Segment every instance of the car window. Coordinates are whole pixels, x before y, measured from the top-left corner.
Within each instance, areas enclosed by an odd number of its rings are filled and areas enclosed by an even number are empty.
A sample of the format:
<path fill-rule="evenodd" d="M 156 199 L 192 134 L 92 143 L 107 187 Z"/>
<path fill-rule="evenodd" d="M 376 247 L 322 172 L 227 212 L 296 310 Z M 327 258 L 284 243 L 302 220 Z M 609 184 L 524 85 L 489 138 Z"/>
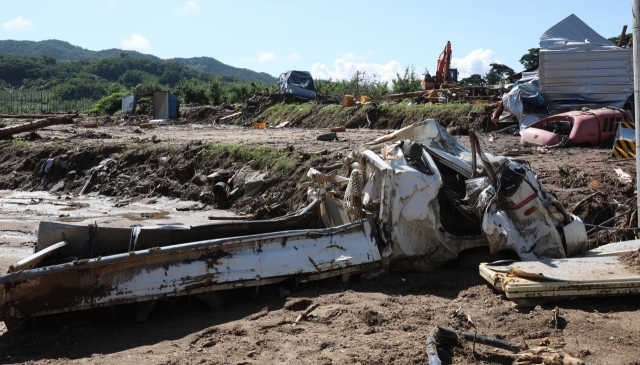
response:
<path fill-rule="evenodd" d="M 314 91 L 316 91 L 315 90 L 312 77 L 302 74 L 296 74 L 292 73 L 289 77 L 289 83 L 290 85 L 299 87 L 307 90 Z"/>

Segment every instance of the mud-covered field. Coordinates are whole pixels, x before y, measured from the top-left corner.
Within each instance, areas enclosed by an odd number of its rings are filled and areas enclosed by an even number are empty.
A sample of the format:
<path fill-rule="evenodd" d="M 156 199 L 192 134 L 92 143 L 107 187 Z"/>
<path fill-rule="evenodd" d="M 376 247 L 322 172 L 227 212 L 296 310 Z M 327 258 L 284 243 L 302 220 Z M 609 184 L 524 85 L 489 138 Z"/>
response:
<path fill-rule="evenodd" d="M 354 276 L 345 284 L 338 279 L 297 286 L 293 283 L 220 293 L 225 304 L 212 310 L 195 298 L 179 298 L 158 302 L 147 322 L 136 323 L 133 305 L 41 317 L 10 334 L 0 323 L 0 363 L 40 363 L 265 364 L 426 364 L 426 335 L 435 326 L 451 327 L 522 343 L 530 347 L 546 344 L 593 364 L 640 364 L 640 304 L 637 297 L 600 298 L 567 300 L 524 310 L 515 308 L 500 294 L 494 291 L 478 276 L 478 263 L 492 259 L 484 249 L 468 252 L 444 267 L 427 273 L 396 272 L 369 281 Z M 128 121 L 112 120 L 95 129 L 72 126 L 56 126 L 0 143 L 0 270 L 5 273 L 9 265 L 30 254 L 39 220 L 122 226 L 137 224 L 203 224 L 211 217 L 245 216 L 264 219 L 300 209 L 307 201 L 305 171 L 311 166 L 329 171 L 340 170 L 341 158 L 365 141 L 384 134 L 389 130 L 347 129 L 334 141 L 316 141 L 327 129 L 291 128 L 262 130 L 214 123 L 163 126 L 141 130 Z M 598 224 L 621 213 L 631 211 L 610 223 L 620 227 L 636 226 L 634 179 L 625 183 L 613 169 L 617 168 L 635 177 L 634 161 L 610 161 L 608 148 L 533 149 L 519 147 L 517 136 L 483 133 L 479 136 L 484 150 L 528 161 L 536 169 L 543 183 L 563 204 L 588 223 Z M 217 172 L 227 180 L 247 165 L 266 174 L 259 194 L 233 197 L 224 202 L 216 200 L 206 176 Z M 469 343 L 444 342 L 438 352 L 446 364 L 511 364 L 514 356 L 506 351 Z M 216 142 L 268 147 L 285 155 L 287 164 L 259 166 L 232 153 L 212 155 L 205 152 Z M 589 237 L 592 245 L 633 238 L 626 233 L 602 231 Z M 305 320 L 293 327 L 296 317 L 312 303 L 320 306 Z M 550 322 L 557 304 L 562 319 L 557 329 Z M 48 173 L 42 170 L 48 159 L 53 159 Z M 459 139 L 467 145 L 467 136 Z"/>

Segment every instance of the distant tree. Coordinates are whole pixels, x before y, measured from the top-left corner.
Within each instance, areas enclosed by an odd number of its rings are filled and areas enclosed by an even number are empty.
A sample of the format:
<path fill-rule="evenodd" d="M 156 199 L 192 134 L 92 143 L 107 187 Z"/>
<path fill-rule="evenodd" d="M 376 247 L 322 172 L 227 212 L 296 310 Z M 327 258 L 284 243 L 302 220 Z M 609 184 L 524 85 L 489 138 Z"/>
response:
<path fill-rule="evenodd" d="M 630 41 L 632 37 L 632 33 L 626 33 L 625 36 L 622 46 L 627 45 L 629 41 Z M 618 42 L 620 38 L 620 36 L 616 36 L 614 37 L 608 38 L 608 40 L 617 45 Z"/>
<path fill-rule="evenodd" d="M 479 74 L 474 74 L 466 78 L 461 79 L 459 83 L 462 85 L 467 86 L 486 85 L 487 81 Z"/>
<path fill-rule="evenodd" d="M 526 70 L 532 71 L 538 69 L 539 67 L 539 52 L 540 48 L 530 48 L 526 54 L 522 56 L 520 60 L 519 61 L 523 66 Z"/>
<path fill-rule="evenodd" d="M 487 84 L 491 85 L 495 85 L 500 83 L 502 79 L 506 78 L 506 77 L 515 75 L 514 70 L 507 66 L 503 64 L 491 63 L 489 72 L 487 73 L 485 77 Z"/>
<path fill-rule="evenodd" d="M 42 61 L 45 65 L 52 66 L 56 64 L 57 62 L 56 58 L 51 56 L 44 55 L 42 56 L 41 57 Z"/>
<path fill-rule="evenodd" d="M 147 72 L 138 70 L 128 70 L 118 78 L 118 83 L 128 87 L 133 87 L 146 81 L 157 80 L 157 77 Z"/>
<path fill-rule="evenodd" d="M 212 79 L 207 86 L 208 97 L 210 105 L 220 105 L 224 100 L 224 91 L 221 82 L 217 79 Z"/>
<path fill-rule="evenodd" d="M 412 65 L 406 67 L 402 76 L 400 73 L 396 73 L 396 78 L 392 79 L 392 91 L 395 93 L 400 93 L 416 91 L 420 90 L 421 86 L 421 81 L 415 71 L 415 69 Z"/>
<path fill-rule="evenodd" d="M 234 83 L 229 86 L 227 93 L 227 102 L 232 103 L 242 103 L 251 96 L 253 88 L 249 85 L 251 83 L 243 82 L 241 83 Z"/>
<path fill-rule="evenodd" d="M 179 81 L 176 86 L 175 90 L 177 95 L 183 99 L 185 103 L 196 103 L 202 105 L 208 104 L 209 99 L 207 95 L 207 85 L 201 81 L 196 79 L 185 79 Z"/>

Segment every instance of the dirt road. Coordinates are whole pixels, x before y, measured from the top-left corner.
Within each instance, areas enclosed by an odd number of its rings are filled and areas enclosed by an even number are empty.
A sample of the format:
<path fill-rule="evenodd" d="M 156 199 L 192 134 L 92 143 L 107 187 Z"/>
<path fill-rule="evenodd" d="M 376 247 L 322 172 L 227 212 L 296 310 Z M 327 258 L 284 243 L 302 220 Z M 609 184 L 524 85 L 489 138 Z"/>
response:
<path fill-rule="evenodd" d="M 546 342 L 592 364 L 640 364 L 640 303 L 638 297 L 600 298 L 568 300 L 528 309 L 516 309 L 502 295 L 490 289 L 478 274 L 477 263 L 492 259 L 484 249 L 468 252 L 446 267 L 427 273 L 397 272 L 371 280 L 352 277 L 347 284 L 335 279 L 298 286 L 293 283 L 220 293 L 225 304 L 212 310 L 195 298 L 179 298 L 159 302 L 146 323 L 134 323 L 134 305 L 41 317 L 21 330 L 9 333 L 0 325 L 0 363 L 85 363 L 108 364 L 134 363 L 173 364 L 426 364 L 426 335 L 435 325 L 473 331 L 472 323 L 479 333 L 536 346 Z M 37 132 L 41 138 L 28 142 L 29 147 L 10 141 L 0 141 L 0 181 L 7 190 L 0 191 L 0 270 L 6 272 L 8 265 L 29 254 L 36 239 L 38 222 L 44 219 L 119 226 L 138 224 L 198 224 L 210 222 L 207 217 L 237 214 L 227 210 L 215 210 L 200 201 L 178 202 L 177 197 L 147 192 L 125 196 L 116 192 L 109 196 L 98 194 L 107 182 L 84 196 L 77 196 L 77 184 L 51 193 L 51 183 L 40 186 L 37 172 L 44 160 L 68 153 L 87 154 L 87 167 L 108 158 L 121 159 L 128 144 L 145 142 L 188 150 L 199 143 L 219 142 L 267 145 L 275 149 L 292 149 L 299 152 L 329 151 L 322 163 L 329 164 L 363 142 L 388 132 L 380 130 L 351 130 L 338 134 L 339 141 L 316 141 L 316 136 L 327 131 L 310 129 L 256 130 L 243 127 L 195 124 L 187 126 L 165 126 L 136 133 L 137 127 L 114 126 L 91 129 L 56 126 Z M 537 170 L 545 186 L 586 221 L 598 223 L 635 204 L 634 183 L 621 183 L 613 169 L 617 167 L 635 177 L 634 161 L 610 161 L 608 148 L 523 149 L 514 136 L 481 134 L 482 146 L 489 152 L 526 160 Z M 445 342 L 440 348 L 441 359 L 452 364 L 512 364 L 513 358 L 508 352 L 478 345 Z M 125 167 L 122 163 L 120 173 L 130 176 L 137 168 L 143 176 L 158 159 Z M 603 232 L 591 238 L 592 244 L 630 238 L 619 233 Z M 319 307 L 296 327 L 291 325 L 300 312 L 315 302 Z M 549 323 L 556 304 L 563 320 L 558 329 Z M 176 204 L 195 207 L 176 212 Z M 163 174 L 162 179 L 174 178 Z"/>

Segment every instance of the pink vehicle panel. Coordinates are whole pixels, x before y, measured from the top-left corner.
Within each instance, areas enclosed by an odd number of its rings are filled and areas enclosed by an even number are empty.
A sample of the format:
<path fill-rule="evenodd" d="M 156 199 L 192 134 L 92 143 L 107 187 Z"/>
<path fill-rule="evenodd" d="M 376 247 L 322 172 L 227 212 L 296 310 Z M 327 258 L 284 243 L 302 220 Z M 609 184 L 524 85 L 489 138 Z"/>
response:
<path fill-rule="evenodd" d="M 572 111 L 551 116 L 540 120 L 534 123 L 522 133 L 521 144 L 525 146 L 547 146 L 556 145 L 560 143 L 570 142 L 574 145 L 598 145 L 615 136 L 619 124 L 625 121 L 625 115 L 621 110 L 604 108 L 602 109 L 583 111 Z M 549 133 L 556 135 L 555 139 Z"/>

